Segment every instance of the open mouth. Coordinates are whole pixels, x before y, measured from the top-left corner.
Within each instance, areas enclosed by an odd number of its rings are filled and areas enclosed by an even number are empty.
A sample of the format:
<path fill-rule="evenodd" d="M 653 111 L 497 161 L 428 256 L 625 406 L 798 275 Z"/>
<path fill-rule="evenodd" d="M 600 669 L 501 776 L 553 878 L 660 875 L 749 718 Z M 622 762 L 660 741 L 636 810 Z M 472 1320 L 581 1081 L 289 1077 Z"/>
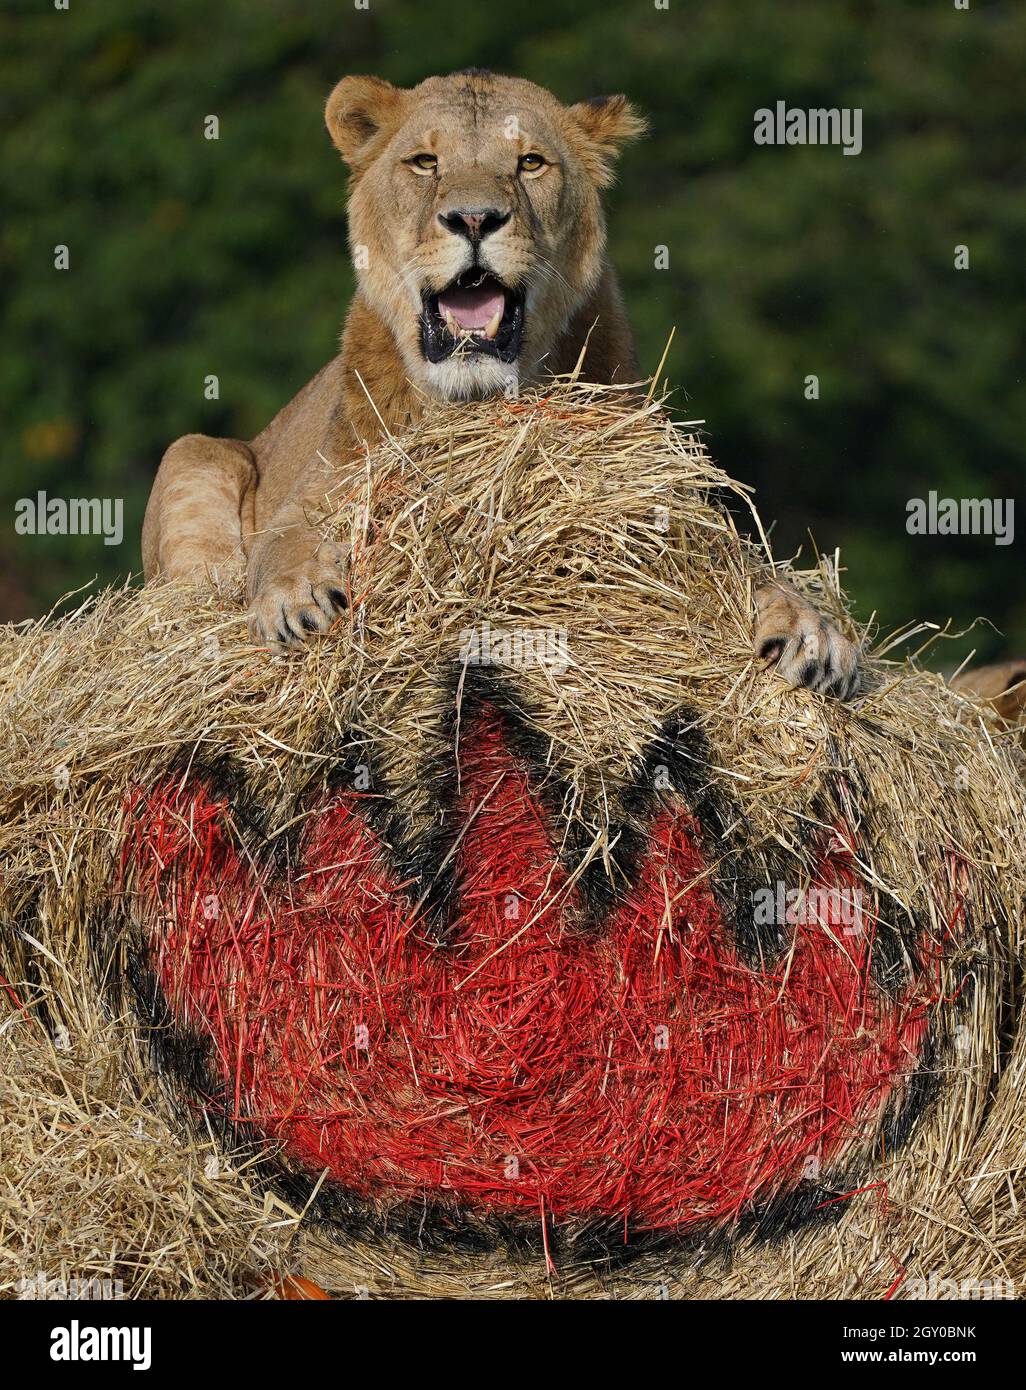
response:
<path fill-rule="evenodd" d="M 520 354 L 524 319 L 524 297 L 522 292 L 505 285 L 490 272 L 477 268 L 465 272 L 444 289 L 436 293 L 424 292 L 421 318 L 423 354 L 427 360 L 436 363 L 458 354 L 491 355 L 504 362 L 513 362 Z"/>

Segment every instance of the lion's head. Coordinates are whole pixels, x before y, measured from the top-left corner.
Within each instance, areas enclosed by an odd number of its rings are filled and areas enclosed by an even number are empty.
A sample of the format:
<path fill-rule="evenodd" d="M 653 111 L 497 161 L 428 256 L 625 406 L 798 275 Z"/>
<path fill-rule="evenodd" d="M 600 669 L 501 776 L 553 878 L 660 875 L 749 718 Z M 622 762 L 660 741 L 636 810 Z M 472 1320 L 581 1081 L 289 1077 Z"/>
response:
<path fill-rule="evenodd" d="M 394 335 L 410 379 L 440 398 L 465 398 L 512 390 L 537 377 L 560 334 L 594 293 L 605 269 L 605 229 L 599 193 L 612 179 L 612 161 L 620 144 L 641 132 L 644 124 L 623 96 L 599 98 L 568 107 L 533 83 L 474 70 L 430 79 L 407 91 L 374 77 L 345 77 L 331 93 L 325 114 L 329 132 L 353 172 L 349 208 L 350 241 L 361 293 Z"/>

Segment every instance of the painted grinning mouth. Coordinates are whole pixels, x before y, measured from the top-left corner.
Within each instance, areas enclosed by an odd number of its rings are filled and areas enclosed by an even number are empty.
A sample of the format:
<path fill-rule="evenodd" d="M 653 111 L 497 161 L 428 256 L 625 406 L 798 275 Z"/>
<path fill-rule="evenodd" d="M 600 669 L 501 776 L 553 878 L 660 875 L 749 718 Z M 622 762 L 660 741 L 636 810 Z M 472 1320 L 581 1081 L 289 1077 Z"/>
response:
<path fill-rule="evenodd" d="M 435 293 L 424 291 L 421 318 L 421 340 L 423 354 L 428 361 L 437 363 L 457 354 L 489 355 L 505 362 L 513 362 L 521 351 L 524 320 L 524 296 L 522 291 L 504 284 L 490 272 L 476 268 L 464 273 L 442 290 Z"/>

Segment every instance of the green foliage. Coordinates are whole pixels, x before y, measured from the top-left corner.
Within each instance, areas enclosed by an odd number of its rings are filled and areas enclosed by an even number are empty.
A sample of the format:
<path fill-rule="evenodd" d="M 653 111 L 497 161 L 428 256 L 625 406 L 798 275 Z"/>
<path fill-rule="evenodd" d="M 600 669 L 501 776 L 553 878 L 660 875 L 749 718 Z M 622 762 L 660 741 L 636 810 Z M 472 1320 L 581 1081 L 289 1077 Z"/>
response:
<path fill-rule="evenodd" d="M 778 553 L 841 546 L 860 611 L 889 628 L 914 617 L 964 624 L 984 613 L 1009 634 L 1007 643 L 984 628 L 938 657 L 1026 644 L 1026 610 L 1020 544 L 997 548 L 989 538 L 908 537 L 904 506 L 915 495 L 1014 496 L 1022 479 L 1026 426 L 1020 262 L 1026 231 L 1022 136 L 1026 123 L 1026 24 L 1013 3 L 857 0 L 781 5 L 749 0 L 593 3 L 527 0 L 506 7 L 475 0 L 371 0 L 367 11 L 337 0 L 181 0 L 173 4 L 72 0 L 67 12 L 22 0 L 0 20 L 6 211 L 0 246 L 5 351 L 0 374 L 5 446 L 0 473 L 0 516 L 8 518 L 0 572 L 0 613 L 38 612 L 69 586 L 138 569 L 137 537 L 149 484 L 164 446 L 187 430 L 251 437 L 332 353 L 353 283 L 345 248 L 344 171 L 321 126 L 324 97 L 343 72 L 371 71 L 408 85 L 431 73 L 477 64 L 533 78 L 569 100 L 622 89 L 650 115 L 651 137 L 627 153 L 611 203 L 611 238 L 647 370 L 655 369 L 671 327 L 678 329 L 668 368 L 682 413 L 705 420 L 714 456 L 735 475 L 755 483 Z M 12 502 L 42 488 L 57 496 L 124 496 L 127 543 L 115 550 L 94 539 L 15 538 Z M 792 107 L 862 106 L 864 152 L 852 159 L 836 148 L 765 148 L 753 144 L 753 112 L 782 98 Z M 54 270 L 55 245 L 70 247 L 71 270 Z M 970 270 L 954 270 L 955 245 L 970 246 Z M 804 399 L 806 375 L 819 376 L 820 400 Z M 219 116 L 220 139 L 204 139 L 206 115 Z M 219 377 L 220 399 L 204 398 L 207 376 Z M 669 248 L 669 270 L 655 269 L 655 247 Z"/>

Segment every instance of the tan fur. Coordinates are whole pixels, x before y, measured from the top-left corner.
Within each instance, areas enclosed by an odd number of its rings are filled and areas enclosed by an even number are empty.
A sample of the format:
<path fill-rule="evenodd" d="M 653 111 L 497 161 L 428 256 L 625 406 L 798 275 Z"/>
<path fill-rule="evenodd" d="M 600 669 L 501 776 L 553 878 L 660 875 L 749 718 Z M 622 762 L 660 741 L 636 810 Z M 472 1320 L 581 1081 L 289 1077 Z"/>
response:
<path fill-rule="evenodd" d="M 1026 660 L 1003 662 L 964 672 L 950 682 L 954 688 L 973 698 L 990 705 L 1000 720 L 1008 726 L 1022 726 L 1024 739 L 1026 739 Z"/>
<path fill-rule="evenodd" d="M 564 107 L 551 93 L 526 81 L 475 72 L 428 79 L 412 90 L 401 90 L 376 77 L 346 77 L 331 92 L 325 114 L 328 132 L 351 169 L 348 229 L 359 285 L 343 331 L 340 353 L 249 443 L 189 435 L 173 444 L 162 460 L 147 508 L 142 540 L 144 575 L 188 582 L 244 566 L 255 637 L 276 649 L 295 645 L 331 625 L 344 600 L 346 557 L 338 546 L 324 544 L 313 522 L 329 489 L 344 485 L 346 468 L 358 468 L 361 444 L 410 427 L 433 399 L 468 399 L 517 391 L 549 374 L 571 371 L 587 344 L 583 376 L 597 383 L 635 382 L 640 372 L 615 273 L 608 260 L 600 191 L 610 183 L 617 149 L 645 127 L 624 96 L 612 96 Z M 476 263 L 527 295 L 522 350 L 514 363 L 474 352 L 431 363 L 420 348 L 422 293 L 438 293 Z M 776 588 L 762 607 L 757 636 L 760 648 L 780 642 L 772 657 L 787 679 L 846 694 L 854 690 L 855 651 L 842 635 L 792 594 L 784 602 Z M 473 247 L 444 220 L 462 209 L 493 210 L 507 220 Z M 545 159 L 538 172 L 523 167 L 524 155 Z M 417 172 L 416 157 L 435 165 Z"/>

